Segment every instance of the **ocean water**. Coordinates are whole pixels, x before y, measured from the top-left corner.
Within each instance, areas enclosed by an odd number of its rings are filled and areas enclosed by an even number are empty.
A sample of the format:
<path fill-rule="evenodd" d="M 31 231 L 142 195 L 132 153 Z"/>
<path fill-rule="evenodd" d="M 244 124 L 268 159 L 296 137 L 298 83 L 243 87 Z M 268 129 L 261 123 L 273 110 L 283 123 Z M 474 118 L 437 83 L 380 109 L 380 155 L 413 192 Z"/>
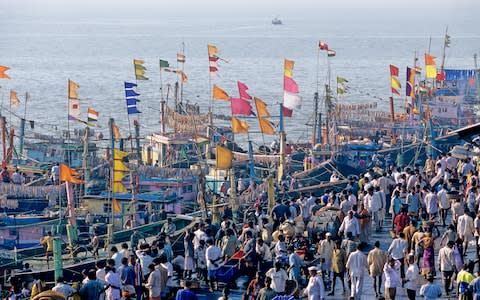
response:
<path fill-rule="evenodd" d="M 99 129 L 107 136 L 107 119 L 112 116 L 121 127 L 122 135 L 128 135 L 128 125 L 123 86 L 124 81 L 135 82 L 132 60 L 136 58 L 145 60 L 147 81 L 138 82 L 141 135 L 160 131 L 160 87 L 159 59 L 164 59 L 176 67 L 176 54 L 184 47 L 186 58 L 185 71 L 190 79 L 184 85 L 184 101 L 199 104 L 205 112 L 210 102 L 210 83 L 218 84 L 232 96 L 238 95 L 236 85 L 237 79 L 248 85 L 250 94 L 263 99 L 269 106 L 273 116 L 278 116 L 278 104 L 282 98 L 283 62 L 285 58 L 295 61 L 294 78 L 299 85 L 303 99 L 302 108 L 294 112 L 293 118 L 286 119 L 287 140 L 294 142 L 310 140 L 311 128 L 307 125 L 313 113 L 313 94 L 318 89 L 321 96 L 324 92 L 323 86 L 328 81 L 326 52 L 321 52 L 317 61 L 318 41 L 323 39 L 336 53 L 336 57 L 329 58 L 331 81 L 334 89 L 336 75 L 347 79 L 350 90 L 339 103 L 378 103 L 379 109 L 388 110 L 389 82 L 389 63 L 400 67 L 400 81 L 405 81 L 405 67 L 413 64 L 415 51 L 420 58 L 419 62 L 423 66 L 423 55 L 428 49 L 431 35 L 431 53 L 439 57 L 436 62 L 440 65 L 444 31 L 443 24 L 426 24 L 399 27 L 394 23 L 377 24 L 348 22 L 328 23 L 313 19 L 284 19 L 284 26 L 272 26 L 270 17 L 211 20 L 207 19 L 80 19 L 0 19 L 0 65 L 10 66 L 11 80 L 0 80 L 3 114 L 8 114 L 8 93 L 11 88 L 17 91 L 22 102 L 26 91 L 31 94 L 27 109 L 27 119 L 36 121 L 35 132 L 58 134 L 67 127 L 67 78 L 72 79 L 80 85 L 79 93 L 83 118 L 89 106 L 100 112 Z M 480 30 L 467 19 L 448 26 L 452 42 L 447 51 L 446 66 L 450 68 L 474 68 L 473 53 L 480 53 Z M 217 45 L 221 57 L 229 62 L 219 62 L 219 77 L 210 82 L 208 71 L 207 44 Z M 214 113 L 228 115 L 230 110 L 227 102 L 214 101 Z M 270 142 L 272 137 L 252 133 L 249 137 L 259 143 Z M 176 76 L 163 72 L 163 84 L 173 84 Z M 258 132 L 257 120 L 249 118 L 252 132 Z M 23 115 L 24 106 L 12 108 L 15 114 Z M 398 97 L 395 101 L 398 110 L 403 105 L 403 97 Z M 85 125 L 70 123 L 70 128 L 80 128 Z M 19 121 L 14 115 L 11 120 L 15 127 Z M 273 117 L 272 122 L 278 122 L 278 118 Z M 174 103 L 170 95 L 169 104 Z"/>

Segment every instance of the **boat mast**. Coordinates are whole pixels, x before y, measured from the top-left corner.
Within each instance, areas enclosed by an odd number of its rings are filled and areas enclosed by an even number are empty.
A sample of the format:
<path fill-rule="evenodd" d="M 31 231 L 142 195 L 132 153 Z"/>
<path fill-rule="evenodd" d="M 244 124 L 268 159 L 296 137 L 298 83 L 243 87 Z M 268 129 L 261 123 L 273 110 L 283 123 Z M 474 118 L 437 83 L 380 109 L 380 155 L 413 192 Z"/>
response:
<path fill-rule="evenodd" d="M 445 61 L 446 49 L 449 45 L 448 27 L 447 25 L 445 32 L 444 42 L 443 47 L 442 59 L 441 68 L 441 72 L 443 75 Z"/>
<path fill-rule="evenodd" d="M 319 125 L 318 115 L 319 87 L 318 89 L 319 83 L 319 69 L 320 53 L 320 49 L 321 48 L 317 47 L 317 55 L 316 76 L 316 91 L 314 94 L 314 118 L 312 134 L 312 148 L 314 147 L 320 137 L 321 136 L 317 137 L 317 126 L 321 126 L 321 122 Z M 320 136 L 321 134 L 321 129 L 320 131 Z"/>

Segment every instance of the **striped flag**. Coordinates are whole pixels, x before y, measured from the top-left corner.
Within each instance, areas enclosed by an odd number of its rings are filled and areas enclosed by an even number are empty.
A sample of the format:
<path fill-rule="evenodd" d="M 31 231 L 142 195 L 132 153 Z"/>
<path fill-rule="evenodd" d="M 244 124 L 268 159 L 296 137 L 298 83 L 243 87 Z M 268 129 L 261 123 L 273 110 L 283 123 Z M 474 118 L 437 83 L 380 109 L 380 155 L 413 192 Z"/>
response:
<path fill-rule="evenodd" d="M 399 68 L 393 65 L 390 65 L 391 84 L 391 92 L 394 94 L 400 95 L 399 89 L 401 88 L 401 84 L 398 78 L 399 74 Z"/>
<path fill-rule="evenodd" d="M 134 64 L 135 76 L 136 80 L 148 80 L 148 79 L 145 75 L 146 66 L 145 68 L 144 64 L 144 60 L 134 59 Z"/>
<path fill-rule="evenodd" d="M 98 121 L 98 119 L 99 113 L 93 109 L 92 108 L 88 108 L 87 113 L 87 125 L 90 126 L 94 127 Z"/>
<path fill-rule="evenodd" d="M 209 62 L 209 69 L 210 77 L 212 78 L 216 77 L 216 76 L 218 72 L 218 65 L 217 61 L 219 60 L 218 54 L 218 50 L 216 46 L 212 45 L 207 45 Z"/>

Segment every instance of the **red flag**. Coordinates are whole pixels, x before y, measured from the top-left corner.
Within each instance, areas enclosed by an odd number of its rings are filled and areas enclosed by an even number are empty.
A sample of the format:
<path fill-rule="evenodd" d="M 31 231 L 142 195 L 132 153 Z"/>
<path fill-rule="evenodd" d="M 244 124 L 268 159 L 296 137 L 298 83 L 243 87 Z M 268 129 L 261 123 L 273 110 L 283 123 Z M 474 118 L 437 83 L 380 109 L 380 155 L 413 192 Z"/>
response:
<path fill-rule="evenodd" d="M 239 90 L 239 94 L 241 99 L 246 99 L 251 100 L 252 98 L 247 92 L 248 88 L 245 84 L 239 81 L 237 81 L 238 88 Z"/>
<path fill-rule="evenodd" d="M 398 77 L 399 75 L 399 71 L 398 67 L 394 66 L 395 65 L 390 65 L 390 70 L 391 76 L 395 76 Z"/>
<path fill-rule="evenodd" d="M 232 98 L 231 101 L 231 105 L 232 115 L 244 115 L 248 116 L 250 115 L 254 115 L 253 110 L 252 112 L 252 107 L 249 101 L 244 99 L 238 98 Z"/>
<path fill-rule="evenodd" d="M 287 108 L 282 105 L 282 113 L 283 117 L 292 117 L 293 111 L 293 110 Z"/>

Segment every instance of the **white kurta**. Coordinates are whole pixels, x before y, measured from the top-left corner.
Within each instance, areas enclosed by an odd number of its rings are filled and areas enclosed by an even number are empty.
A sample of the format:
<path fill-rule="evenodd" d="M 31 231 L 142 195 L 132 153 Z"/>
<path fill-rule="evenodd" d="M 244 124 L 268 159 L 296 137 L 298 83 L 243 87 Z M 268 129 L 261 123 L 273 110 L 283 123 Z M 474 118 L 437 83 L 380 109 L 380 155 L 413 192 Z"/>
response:
<path fill-rule="evenodd" d="M 463 238 L 464 241 L 469 241 L 472 239 L 474 231 L 474 227 L 473 220 L 470 216 L 464 214 L 458 218 L 457 231 L 458 235 Z"/>
<path fill-rule="evenodd" d="M 320 275 L 316 275 L 318 276 L 314 276 L 310 277 L 308 284 L 303 293 L 304 295 L 308 297 L 308 300 L 320 300 L 325 299 L 325 291 L 323 281 Z"/>

